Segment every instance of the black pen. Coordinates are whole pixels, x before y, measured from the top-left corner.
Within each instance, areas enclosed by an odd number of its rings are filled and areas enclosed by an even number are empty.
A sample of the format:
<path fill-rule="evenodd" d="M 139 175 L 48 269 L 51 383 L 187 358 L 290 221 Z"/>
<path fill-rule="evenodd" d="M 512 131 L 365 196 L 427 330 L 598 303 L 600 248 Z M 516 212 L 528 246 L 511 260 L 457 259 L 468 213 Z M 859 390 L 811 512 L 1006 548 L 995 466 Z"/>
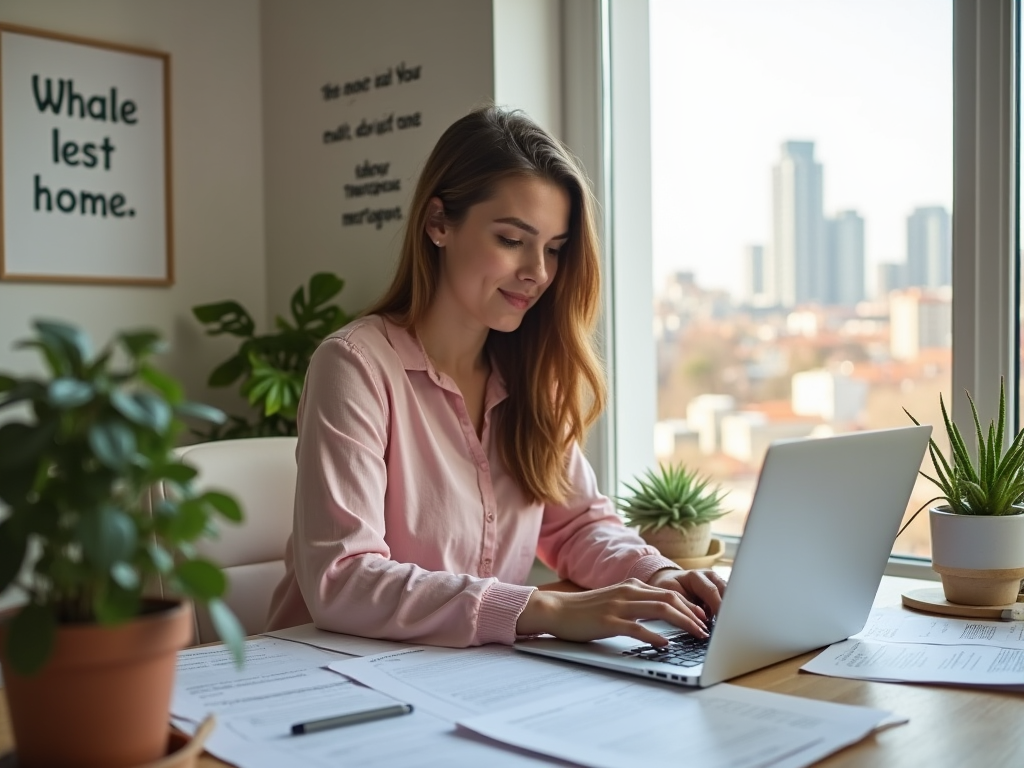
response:
<path fill-rule="evenodd" d="M 408 714 L 413 711 L 413 706 L 408 704 L 396 704 L 374 709 L 355 712 L 307 722 L 298 723 L 291 726 L 291 735 L 298 735 L 307 734 L 343 726 L 373 721 L 390 717 Z"/>

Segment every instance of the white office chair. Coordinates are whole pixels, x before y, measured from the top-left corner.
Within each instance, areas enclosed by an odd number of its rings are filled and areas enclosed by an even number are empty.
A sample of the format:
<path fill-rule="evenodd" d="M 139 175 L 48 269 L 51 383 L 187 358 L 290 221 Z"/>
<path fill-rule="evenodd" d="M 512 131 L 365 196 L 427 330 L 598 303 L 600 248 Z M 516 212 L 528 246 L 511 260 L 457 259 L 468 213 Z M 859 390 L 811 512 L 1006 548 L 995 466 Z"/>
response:
<path fill-rule="evenodd" d="M 199 471 L 195 483 L 197 490 L 214 489 L 231 494 L 239 501 L 245 516 L 241 525 L 224 521 L 219 525 L 220 533 L 218 539 L 204 539 L 197 543 L 197 551 L 222 567 L 229 580 L 228 591 L 224 599 L 249 635 L 264 631 L 271 594 L 284 573 L 284 551 L 292 526 L 296 470 L 294 437 L 268 437 L 218 441 L 187 446 L 177 449 L 178 456 Z M 195 620 L 195 637 L 197 644 L 218 640 L 207 610 L 196 605 Z M 167 491 L 162 484 L 151 489 L 150 502 L 155 506 Z M 165 585 L 160 584 L 161 592 L 166 592 Z"/>

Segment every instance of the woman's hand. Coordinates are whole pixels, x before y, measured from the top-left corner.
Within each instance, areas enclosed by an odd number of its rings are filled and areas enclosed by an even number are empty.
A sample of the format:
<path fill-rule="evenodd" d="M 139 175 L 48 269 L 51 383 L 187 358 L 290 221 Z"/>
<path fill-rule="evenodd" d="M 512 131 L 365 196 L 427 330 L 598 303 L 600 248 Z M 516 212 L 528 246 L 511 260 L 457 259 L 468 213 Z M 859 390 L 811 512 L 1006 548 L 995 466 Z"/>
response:
<path fill-rule="evenodd" d="M 711 604 L 711 594 L 707 586 L 698 586 L 696 577 L 675 580 L 662 574 L 705 574 L 701 572 L 657 571 L 646 584 L 635 578 L 609 587 L 577 593 L 534 591 L 518 620 L 517 633 L 521 635 L 548 633 L 563 639 L 580 642 L 622 635 L 659 647 L 667 644 L 667 639 L 637 622 L 644 619 L 658 619 L 666 621 L 698 637 L 707 637 L 707 615 L 696 602 L 684 596 L 684 590 L 699 589 L 699 599 L 706 604 Z M 720 592 L 712 587 L 717 597 L 720 604 Z M 715 575 L 721 584 L 724 590 L 724 581 Z M 661 583 L 670 584 L 668 588 L 661 587 Z M 711 577 L 700 576 L 710 582 Z"/>
<path fill-rule="evenodd" d="M 695 613 L 706 621 L 718 613 L 726 586 L 726 582 L 720 575 L 709 569 L 699 570 L 685 570 L 672 568 L 658 570 L 648 578 L 647 584 L 679 593 Z"/>

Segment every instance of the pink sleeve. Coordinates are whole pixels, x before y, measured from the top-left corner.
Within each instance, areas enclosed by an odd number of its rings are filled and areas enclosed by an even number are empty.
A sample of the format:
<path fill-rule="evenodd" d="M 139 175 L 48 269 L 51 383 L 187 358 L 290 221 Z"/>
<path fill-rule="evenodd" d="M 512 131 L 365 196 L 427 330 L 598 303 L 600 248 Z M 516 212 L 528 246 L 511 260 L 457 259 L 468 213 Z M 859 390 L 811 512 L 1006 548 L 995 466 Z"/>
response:
<path fill-rule="evenodd" d="M 548 505 L 545 510 L 538 547 L 539 558 L 555 571 L 560 578 L 570 580 L 580 586 L 592 589 L 620 582 L 628 578 L 636 578 L 645 581 L 656 571 L 665 568 L 679 568 L 674 562 L 661 556 L 655 548 L 645 543 L 635 532 L 624 525 L 610 499 L 598 491 L 593 471 L 577 445 L 573 445 L 569 459 L 569 476 L 574 489 L 573 496 L 563 505 Z"/>
<path fill-rule="evenodd" d="M 363 636 L 456 647 L 513 640 L 516 622 L 534 589 L 498 583 L 497 579 L 426 570 L 414 564 L 394 562 L 384 539 L 389 403 L 377 370 L 348 340 L 331 338 L 322 343 L 311 359 L 299 412 L 298 471 L 292 553 L 297 583 L 314 622 L 321 629 Z"/>

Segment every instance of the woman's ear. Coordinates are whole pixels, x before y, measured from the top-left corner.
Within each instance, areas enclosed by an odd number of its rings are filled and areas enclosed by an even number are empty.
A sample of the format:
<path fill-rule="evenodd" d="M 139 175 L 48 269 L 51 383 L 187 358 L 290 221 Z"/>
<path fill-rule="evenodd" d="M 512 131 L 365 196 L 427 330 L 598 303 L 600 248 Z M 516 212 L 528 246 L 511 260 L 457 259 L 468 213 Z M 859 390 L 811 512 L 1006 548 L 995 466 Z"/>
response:
<path fill-rule="evenodd" d="M 425 227 L 425 231 L 429 239 L 438 247 L 444 247 L 447 235 L 447 231 L 444 208 L 442 201 L 437 197 L 433 197 L 428 201 Z"/>

